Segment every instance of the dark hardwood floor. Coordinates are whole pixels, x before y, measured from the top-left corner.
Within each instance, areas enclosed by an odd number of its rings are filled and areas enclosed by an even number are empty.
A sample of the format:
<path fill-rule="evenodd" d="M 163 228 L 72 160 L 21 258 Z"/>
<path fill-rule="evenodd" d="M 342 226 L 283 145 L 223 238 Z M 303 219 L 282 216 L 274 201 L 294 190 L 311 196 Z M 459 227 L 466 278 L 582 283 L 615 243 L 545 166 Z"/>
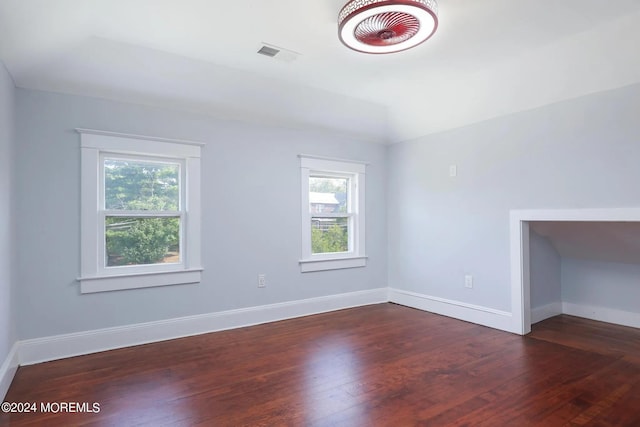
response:
<path fill-rule="evenodd" d="M 111 426 L 162 425 L 191 426 L 460 426 L 640 426 L 640 330 L 561 315 L 535 325 L 532 334 L 523 337 L 392 304 L 380 304 L 274 323 L 100 353 L 19 368 L 5 401 L 45 403 L 50 402 L 99 403 L 99 413 L 48 413 L 0 414 L 0 425 L 74 426 L 81 425 Z"/>

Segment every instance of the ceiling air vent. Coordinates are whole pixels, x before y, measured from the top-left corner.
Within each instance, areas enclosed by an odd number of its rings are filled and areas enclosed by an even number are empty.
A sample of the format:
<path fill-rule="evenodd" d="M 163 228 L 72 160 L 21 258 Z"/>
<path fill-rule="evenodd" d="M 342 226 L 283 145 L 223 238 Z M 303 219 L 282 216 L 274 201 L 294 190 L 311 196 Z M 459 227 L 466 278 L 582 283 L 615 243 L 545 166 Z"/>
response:
<path fill-rule="evenodd" d="M 300 53 L 290 50 L 266 43 L 262 43 L 257 53 L 265 56 L 273 58 L 280 61 L 289 63 L 294 61 L 300 54 Z"/>
<path fill-rule="evenodd" d="M 257 53 L 267 56 L 271 57 L 275 57 L 281 51 L 278 49 L 267 46 L 262 46 L 258 51 Z"/>

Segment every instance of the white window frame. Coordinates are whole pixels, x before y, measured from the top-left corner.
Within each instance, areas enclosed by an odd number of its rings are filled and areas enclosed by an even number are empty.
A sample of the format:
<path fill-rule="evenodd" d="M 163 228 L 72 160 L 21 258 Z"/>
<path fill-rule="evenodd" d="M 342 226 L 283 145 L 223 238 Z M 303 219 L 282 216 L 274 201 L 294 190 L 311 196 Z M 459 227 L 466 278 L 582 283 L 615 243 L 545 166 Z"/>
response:
<path fill-rule="evenodd" d="M 201 244 L 200 158 L 202 144 L 193 142 L 85 129 L 75 129 L 81 134 L 81 271 L 79 279 L 81 293 L 90 293 L 200 282 L 202 273 L 200 248 Z M 166 212 L 108 211 L 104 205 L 104 158 L 122 158 L 141 161 L 176 163 L 180 165 L 180 210 Z M 180 262 L 174 263 L 113 267 L 106 267 L 105 244 L 105 218 L 111 214 L 142 217 L 157 216 L 181 217 L 180 242 Z"/>
<path fill-rule="evenodd" d="M 317 156 L 299 155 L 301 164 L 301 212 L 302 234 L 302 256 L 300 262 L 301 272 L 309 272 L 349 268 L 365 267 L 367 258 L 365 251 L 365 193 L 366 163 L 347 160 L 326 158 Z M 322 176 L 349 179 L 348 197 L 349 201 L 349 209 L 347 213 L 327 214 L 318 215 L 310 212 L 309 187 L 309 180 L 310 176 Z M 331 217 L 347 217 L 349 222 L 349 248 L 347 252 L 313 254 L 311 243 L 311 218 L 316 216 Z"/>

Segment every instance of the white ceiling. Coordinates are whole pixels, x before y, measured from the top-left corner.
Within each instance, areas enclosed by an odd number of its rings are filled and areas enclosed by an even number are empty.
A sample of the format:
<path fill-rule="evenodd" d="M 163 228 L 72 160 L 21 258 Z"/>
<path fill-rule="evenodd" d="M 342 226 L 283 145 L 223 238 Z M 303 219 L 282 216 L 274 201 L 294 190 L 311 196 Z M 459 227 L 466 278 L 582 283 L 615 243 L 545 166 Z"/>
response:
<path fill-rule="evenodd" d="M 560 256 L 570 258 L 604 262 L 612 262 L 634 264 L 640 264 L 640 222 L 603 222 L 542 221 L 538 222 L 530 222 L 531 228 L 538 234 L 549 239 L 549 240 Z"/>
<path fill-rule="evenodd" d="M 640 58 L 636 46 L 640 39 L 640 0 L 556 0 L 439 0 L 440 26 L 433 38 L 413 50 L 387 55 L 370 55 L 353 52 L 340 44 L 337 37 L 336 16 L 346 0 L 106 0 L 0 0 L 0 58 L 20 87 L 94 96 L 194 111 L 223 117 L 272 122 L 292 126 L 316 126 L 337 129 L 358 137 L 385 142 L 402 141 L 571 98 L 640 82 Z M 256 54 L 262 41 L 301 53 L 295 62 L 285 63 Z"/>

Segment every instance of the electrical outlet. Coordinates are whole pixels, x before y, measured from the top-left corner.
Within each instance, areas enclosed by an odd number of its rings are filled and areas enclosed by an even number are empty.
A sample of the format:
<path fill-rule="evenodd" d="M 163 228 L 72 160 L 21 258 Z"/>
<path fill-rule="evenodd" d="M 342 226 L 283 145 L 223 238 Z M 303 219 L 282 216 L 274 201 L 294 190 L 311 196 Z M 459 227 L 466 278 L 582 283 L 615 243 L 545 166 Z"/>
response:
<path fill-rule="evenodd" d="M 266 275 L 264 274 L 259 274 L 258 277 L 258 286 L 259 288 L 263 288 L 266 287 Z"/>
<path fill-rule="evenodd" d="M 471 275 L 465 275 L 465 281 L 464 283 L 466 288 L 473 288 L 473 276 Z"/>

